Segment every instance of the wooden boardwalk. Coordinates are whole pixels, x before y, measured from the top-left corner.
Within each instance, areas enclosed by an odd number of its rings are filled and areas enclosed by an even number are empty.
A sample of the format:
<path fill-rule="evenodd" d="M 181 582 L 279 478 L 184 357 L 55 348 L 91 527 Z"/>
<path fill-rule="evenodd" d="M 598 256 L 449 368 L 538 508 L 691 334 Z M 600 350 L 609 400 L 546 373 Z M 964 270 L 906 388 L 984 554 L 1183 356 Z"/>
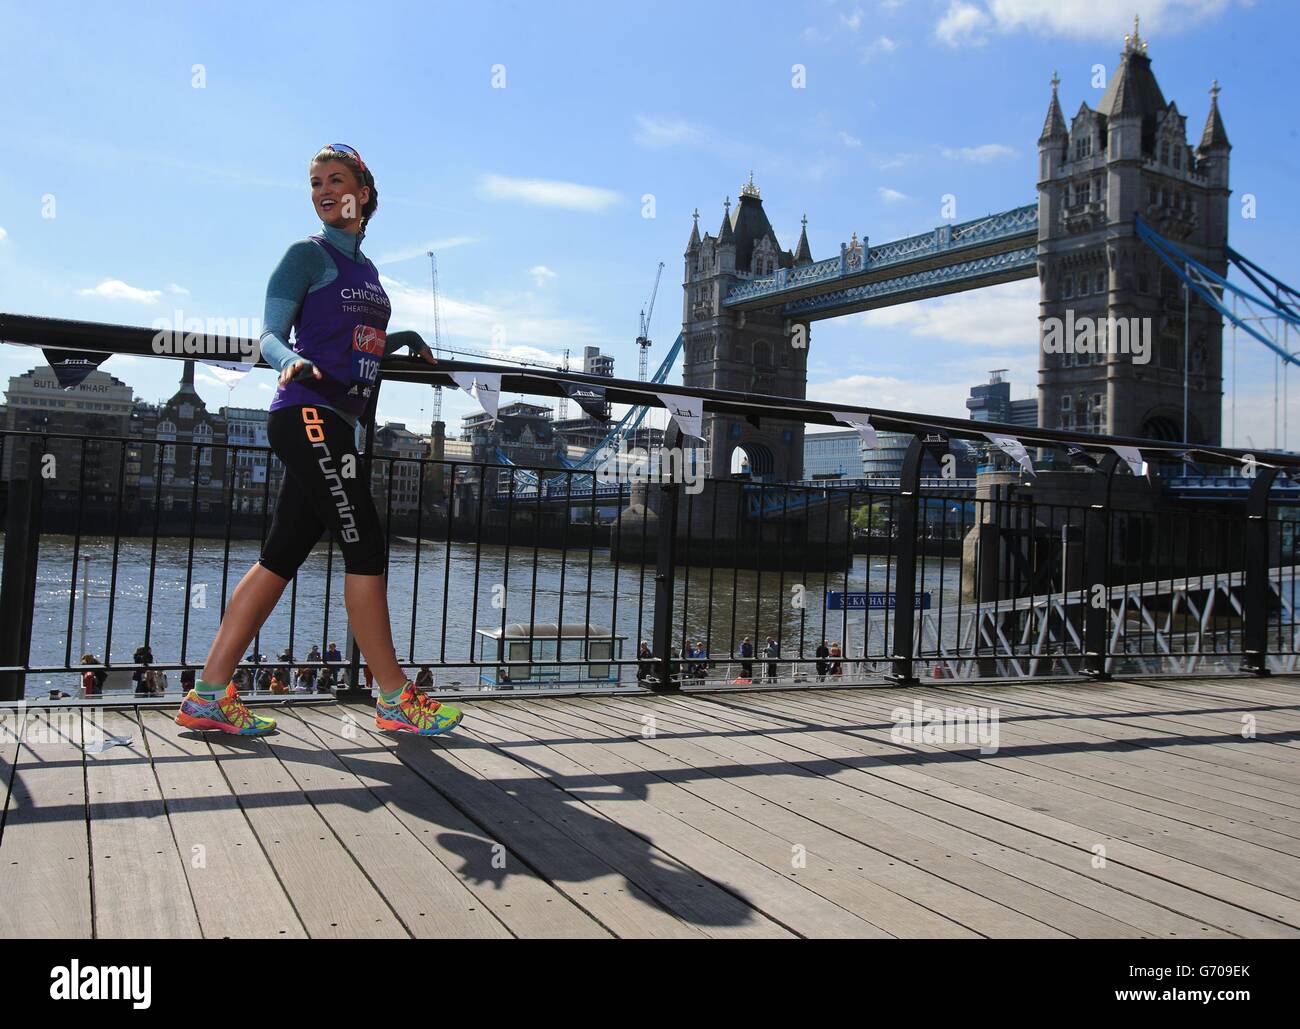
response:
<path fill-rule="evenodd" d="M 1 720 L 0 937 L 1233 937 L 1300 937 L 1300 678 L 1124 681 L 924 684 L 912 690 L 882 687 L 467 701 L 463 728 L 447 737 L 391 739 L 373 732 L 372 708 L 332 703 L 278 706 L 280 733 L 263 739 L 200 737 L 174 725 L 171 708 L 42 709 L 24 722 Z M 982 755 L 977 744 L 897 738 L 895 708 L 997 708 L 998 749 Z M 131 737 L 131 744 L 85 754 L 80 743 L 96 734 Z"/>

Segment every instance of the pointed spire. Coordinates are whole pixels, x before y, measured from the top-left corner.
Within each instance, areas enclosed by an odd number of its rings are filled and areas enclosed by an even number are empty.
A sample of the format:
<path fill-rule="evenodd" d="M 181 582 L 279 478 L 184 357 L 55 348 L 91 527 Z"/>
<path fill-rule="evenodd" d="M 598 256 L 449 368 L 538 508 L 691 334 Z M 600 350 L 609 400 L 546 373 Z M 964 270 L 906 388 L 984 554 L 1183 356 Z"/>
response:
<path fill-rule="evenodd" d="M 1216 78 L 1212 84 L 1210 91 L 1211 97 L 1211 105 L 1201 139 L 1197 149 L 1200 154 L 1214 148 L 1231 149 L 1216 100 L 1221 90 Z"/>
<path fill-rule="evenodd" d="M 794 262 L 797 265 L 808 263 L 812 263 L 812 258 L 806 232 L 807 218 L 805 213 L 801 220 L 802 229 L 800 238 L 793 256 Z"/>
<path fill-rule="evenodd" d="M 1134 19 L 1134 27 L 1132 35 L 1126 34 L 1124 38 L 1125 48 L 1125 53 L 1138 53 L 1146 56 L 1148 42 L 1141 39 L 1139 31 L 1140 25 L 1139 15 L 1135 14 Z"/>
<path fill-rule="evenodd" d="M 701 241 L 698 230 L 699 212 L 697 207 L 693 213 L 693 227 L 691 236 L 688 242 L 688 251 L 693 250 L 700 246 Z"/>
<path fill-rule="evenodd" d="M 760 198 L 760 193 L 753 180 L 753 170 L 751 169 L 749 173 L 749 178 L 747 183 L 742 185 L 741 190 L 741 194 L 742 198 L 748 196 L 756 198 Z"/>
<path fill-rule="evenodd" d="M 1050 103 L 1042 132 L 1039 137 L 1040 142 L 1052 139 L 1068 137 L 1068 130 L 1060 107 L 1058 95 L 1059 78 L 1055 70 L 1051 81 L 1052 93 Z"/>
<path fill-rule="evenodd" d="M 734 245 L 735 239 L 730 212 L 730 199 L 728 195 L 725 202 L 725 210 L 724 217 L 719 236 L 719 245 Z"/>

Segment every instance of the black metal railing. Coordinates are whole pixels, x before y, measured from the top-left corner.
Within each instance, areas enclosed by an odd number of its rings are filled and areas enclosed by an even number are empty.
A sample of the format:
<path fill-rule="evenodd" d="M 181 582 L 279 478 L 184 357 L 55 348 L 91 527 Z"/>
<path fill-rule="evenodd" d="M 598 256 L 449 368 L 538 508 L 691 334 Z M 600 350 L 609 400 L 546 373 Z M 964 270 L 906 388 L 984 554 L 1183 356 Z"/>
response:
<path fill-rule="evenodd" d="M 1014 430 L 1031 447 L 1080 441 L 1065 434 L 895 412 L 868 412 L 876 426 L 915 434 L 894 489 L 868 479 L 785 484 L 739 477 L 592 489 L 592 469 L 505 465 L 436 455 L 414 458 L 377 452 L 371 432 L 361 464 L 376 497 L 389 555 L 388 594 L 398 660 L 412 676 L 427 668 L 435 689 L 647 689 L 890 678 L 1126 674 L 1292 668 L 1297 657 L 1296 586 L 1297 508 L 1274 486 L 1280 468 L 1300 470 L 1300 460 L 1273 454 L 1252 479 L 1247 499 L 1185 500 L 1134 477 L 1108 446 L 1140 444 L 1157 458 L 1170 447 L 1152 442 L 1086 436 L 1092 467 L 1030 480 L 1010 470 L 980 477 L 977 486 L 923 474 L 923 435 L 936 425 L 953 437 Z M 112 437 L 14 428 L 0 432 L 6 531 L 0 601 L 0 702 L 60 692 L 77 696 L 85 672 L 106 674 L 108 694 L 156 691 L 157 675 L 200 670 L 236 582 L 259 556 L 283 470 L 268 449 L 243 443 Z M 316 547 L 257 636 L 237 675 L 251 693 L 273 677 L 326 689 L 366 689 L 365 659 L 348 632 L 342 593 L 343 563 L 327 535 Z M 657 386 L 704 397 L 705 410 L 826 424 L 830 414 L 811 402 Z M 568 373 L 510 373 L 502 390 L 549 394 Z M 1247 456 L 1212 447 L 1201 452 L 1218 474 Z M 610 388 L 614 401 L 656 403 L 633 383 Z M 398 361 L 394 375 L 427 382 L 432 372 Z M 682 448 L 681 434 L 670 425 L 664 446 Z"/>

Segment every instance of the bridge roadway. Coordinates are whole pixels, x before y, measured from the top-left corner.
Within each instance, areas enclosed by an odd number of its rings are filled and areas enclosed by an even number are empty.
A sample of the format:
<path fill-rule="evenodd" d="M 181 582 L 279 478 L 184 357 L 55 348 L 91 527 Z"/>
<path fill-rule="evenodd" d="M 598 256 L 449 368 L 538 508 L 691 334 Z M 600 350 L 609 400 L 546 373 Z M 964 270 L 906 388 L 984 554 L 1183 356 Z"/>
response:
<path fill-rule="evenodd" d="M 983 682 L 923 686 L 827 688 L 467 699 L 463 729 L 435 741 L 375 735 L 368 704 L 278 702 L 279 733 L 265 739 L 201 739 L 171 722 L 173 702 L 111 709 L 46 709 L 3 723 L 0 744 L 6 811 L 0 843 L 0 937 L 981 937 L 1300 937 L 1300 708 L 1295 677 Z M 893 741 L 894 708 L 933 706 L 998 708 L 999 748 Z M 77 745 L 93 730 L 131 740 L 95 755 Z M 1245 716 L 1256 719 L 1255 738 L 1242 739 Z"/>
<path fill-rule="evenodd" d="M 736 312 L 778 307 L 784 316 L 812 321 L 1033 277 L 1037 274 L 1038 207 L 1036 203 L 962 223 L 942 225 L 928 232 L 876 246 L 842 249 L 838 256 L 798 267 L 778 269 L 773 275 L 748 279 L 734 285 L 723 300 L 724 309 Z"/>

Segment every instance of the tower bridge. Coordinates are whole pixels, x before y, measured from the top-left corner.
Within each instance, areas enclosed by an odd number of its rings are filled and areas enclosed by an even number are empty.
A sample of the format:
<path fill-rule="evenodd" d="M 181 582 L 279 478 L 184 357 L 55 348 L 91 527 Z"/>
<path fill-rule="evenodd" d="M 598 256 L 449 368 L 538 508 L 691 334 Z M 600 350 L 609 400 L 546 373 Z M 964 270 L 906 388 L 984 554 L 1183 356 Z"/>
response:
<path fill-rule="evenodd" d="M 1229 144 L 1214 85 L 1200 141 L 1188 143 L 1186 117 L 1173 101 L 1166 101 L 1153 73 L 1147 45 L 1135 28 L 1095 109 L 1082 102 L 1071 120 L 1065 119 L 1055 74 L 1038 150 L 1037 202 L 875 246 L 855 231 L 833 256 L 814 261 L 805 218 L 794 250 L 782 249 L 751 174 L 734 206 L 728 197 L 718 234 L 700 233 L 698 209 L 684 255 L 682 335 L 685 385 L 803 398 L 807 389 L 807 359 L 814 321 L 1035 277 L 1040 283 L 1040 324 L 1072 310 L 1074 319 L 1149 319 L 1153 337 L 1149 363 L 1139 364 L 1128 354 L 1039 353 L 1039 426 L 1207 444 L 1221 442 L 1223 313 L 1203 296 L 1185 297 L 1178 277 L 1138 232 L 1138 218 L 1212 273 L 1227 275 Z M 803 428 L 799 424 L 705 414 L 704 429 L 711 455 L 710 478 L 727 478 L 736 449 L 746 452 L 754 478 L 790 482 L 803 478 Z M 1026 344 L 1036 335 L 1026 323 Z"/>

